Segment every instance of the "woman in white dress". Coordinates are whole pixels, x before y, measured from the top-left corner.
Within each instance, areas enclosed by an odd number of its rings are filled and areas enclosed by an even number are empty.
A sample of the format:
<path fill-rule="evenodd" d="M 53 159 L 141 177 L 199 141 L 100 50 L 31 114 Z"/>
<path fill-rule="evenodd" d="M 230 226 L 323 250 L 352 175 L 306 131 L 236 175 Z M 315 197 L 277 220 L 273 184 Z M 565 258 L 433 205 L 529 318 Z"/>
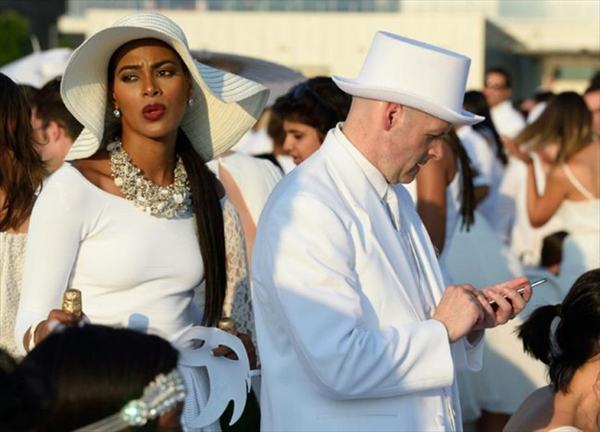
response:
<path fill-rule="evenodd" d="M 504 170 L 507 160 L 498 134 L 492 121 L 485 97 L 482 92 L 474 91 L 465 92 L 463 108 L 485 118 L 480 124 L 460 127 L 457 132 L 470 159 L 475 173 L 474 182 L 477 187 L 476 194 L 478 204 L 477 209 L 488 221 L 495 230 L 499 224 L 498 219 L 503 216 L 498 213 L 497 206 L 499 195 L 499 188 L 504 174 Z M 487 186 L 487 193 L 482 196 L 478 191 L 483 186 Z"/>
<path fill-rule="evenodd" d="M 511 199 L 514 216 L 508 234 L 510 248 L 524 266 L 539 266 L 540 264 L 543 241 L 545 237 L 564 229 L 564 221 L 559 212 L 555 213 L 546 223 L 538 227 L 533 227 L 530 222 L 527 210 L 527 165 L 515 157 L 511 157 L 504 181 L 501 187 L 501 193 L 502 199 Z M 533 161 L 534 171 L 538 193 L 543 195 L 549 172 L 553 168 L 559 146 L 555 144 L 540 144 L 534 147 L 525 147 Z"/>
<path fill-rule="evenodd" d="M 527 165 L 527 213 L 532 226 L 537 227 L 542 226 L 560 211 L 565 229 L 569 234 L 563 245 L 563 259 L 560 278 L 563 288 L 570 286 L 577 277 L 587 270 L 600 267 L 600 168 L 600 141 L 592 134 L 592 118 L 582 97 L 575 92 L 565 92 L 556 96 L 549 104 L 547 109 L 538 120 L 524 130 L 511 145 L 513 153 Z M 536 134 L 538 122 L 549 122 L 546 113 L 559 112 L 552 126 L 559 145 L 558 153 L 554 164 L 548 175 L 545 191 L 540 195 L 537 186 L 533 158 L 519 148 L 519 143 L 535 139 L 542 142 L 546 140 L 547 136 Z"/>
<path fill-rule="evenodd" d="M 554 168 L 562 143 L 579 139 L 580 127 L 574 123 L 575 116 L 565 116 L 565 112 L 572 112 L 580 116 L 585 114 L 577 98 L 563 97 L 546 107 L 541 116 L 516 137 L 514 143 L 507 139 L 506 144 L 511 148 L 517 146 L 531 156 L 538 194 L 543 195 L 549 173 Z M 538 266 L 540 262 L 542 243 L 546 236 L 564 229 L 564 221 L 559 212 L 555 213 L 549 220 L 540 226 L 532 226 L 529 217 L 527 207 L 527 183 L 528 169 L 526 164 L 517 157 L 512 157 L 501 188 L 502 200 L 512 202 L 514 220 L 510 225 L 506 224 L 510 247 L 524 265 L 529 266 Z"/>
<path fill-rule="evenodd" d="M 22 297 L 17 319 L 16 337 L 27 349 L 49 334 L 53 319 L 69 325 L 77 322 L 79 317 L 60 311 L 61 297 L 66 288 L 77 288 L 82 292 L 83 312 L 93 323 L 133 328 L 158 334 L 181 346 L 189 342 L 190 335 L 205 331 L 196 326 L 215 326 L 221 317 L 225 297 L 226 269 L 221 187 L 204 163 L 232 146 L 256 120 L 268 96 L 268 90 L 257 83 L 198 63 L 191 56 L 184 33 L 174 22 L 156 12 L 142 12 L 123 18 L 85 41 L 73 54 L 63 76 L 61 93 L 66 106 L 85 128 L 74 143 L 67 158 L 76 159 L 72 166 L 65 164 L 48 179 L 33 211 L 25 261 Z M 192 300 L 194 290 L 204 291 L 199 309 Z"/>
<path fill-rule="evenodd" d="M 539 389 L 532 393 L 513 416 L 505 428 L 505 432 L 532 431 L 560 432 L 575 431 L 600 431 L 600 268 L 588 272 L 579 277 L 561 304 L 543 306 L 535 310 L 518 331 L 526 351 L 549 367 L 550 385 Z"/>
<path fill-rule="evenodd" d="M 5 74 L 0 74 L 0 158 L 0 348 L 7 350 L 13 356 L 19 355 L 14 336 L 14 326 L 20 294 L 21 276 L 29 218 L 35 199 L 35 193 L 46 175 L 46 169 L 39 155 L 35 150 L 30 123 L 30 106 L 20 89 Z"/>
<path fill-rule="evenodd" d="M 271 192 L 282 176 L 280 172 L 272 162 L 240 153 L 230 151 L 208 163 L 209 167 L 221 182 L 225 189 L 228 198 L 238 211 L 243 228 L 247 252 L 248 264 L 252 263 L 252 254 L 258 221 L 263 208 Z"/>
<path fill-rule="evenodd" d="M 454 131 L 450 131 L 434 144 L 439 146 L 440 158 L 432 160 L 422 167 L 416 177 L 416 194 L 417 210 L 425 226 L 438 255 L 439 261 L 446 284 L 452 284 L 446 263 L 452 240 L 460 221 L 461 229 L 469 230 L 474 221 L 475 197 L 472 178 L 473 174 L 469 162 L 469 158 L 459 139 Z"/>

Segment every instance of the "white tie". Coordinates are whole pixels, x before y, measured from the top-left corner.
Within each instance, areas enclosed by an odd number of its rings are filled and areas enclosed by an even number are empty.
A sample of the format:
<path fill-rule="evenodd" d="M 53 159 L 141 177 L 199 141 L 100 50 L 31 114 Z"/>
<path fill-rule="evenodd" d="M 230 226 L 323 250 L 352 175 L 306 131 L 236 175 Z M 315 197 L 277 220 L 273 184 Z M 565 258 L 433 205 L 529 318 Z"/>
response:
<path fill-rule="evenodd" d="M 423 304 L 425 304 L 424 294 L 422 291 L 423 287 L 421 285 L 421 268 L 415 247 L 414 246 L 409 230 L 408 224 L 406 220 L 401 214 L 398 198 L 394 189 L 389 185 L 384 197 L 384 201 L 394 228 L 399 232 L 399 237 L 403 245 L 409 256 L 411 270 L 415 281 L 417 285 L 417 290 Z"/>
<path fill-rule="evenodd" d="M 393 189 L 389 185 L 384 196 L 384 203 L 393 226 L 398 231 L 400 230 L 400 226 L 399 205 L 397 197 Z"/>

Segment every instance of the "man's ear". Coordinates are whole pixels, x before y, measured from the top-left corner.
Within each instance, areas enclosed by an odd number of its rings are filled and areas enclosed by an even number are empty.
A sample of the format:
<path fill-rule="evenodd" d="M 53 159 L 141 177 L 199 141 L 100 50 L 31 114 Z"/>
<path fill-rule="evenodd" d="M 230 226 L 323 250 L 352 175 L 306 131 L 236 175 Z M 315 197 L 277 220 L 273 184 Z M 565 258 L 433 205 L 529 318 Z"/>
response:
<path fill-rule="evenodd" d="M 395 103 L 387 102 L 384 108 L 385 117 L 384 124 L 384 128 L 387 132 L 394 126 L 399 124 L 406 112 L 405 106 Z"/>
<path fill-rule="evenodd" d="M 46 128 L 46 132 L 50 142 L 55 142 L 62 138 L 65 134 L 66 133 L 64 129 L 55 121 L 50 121 L 47 126 Z"/>
<path fill-rule="evenodd" d="M 600 401 L 600 370 L 593 385 L 593 390 L 598 400 Z"/>

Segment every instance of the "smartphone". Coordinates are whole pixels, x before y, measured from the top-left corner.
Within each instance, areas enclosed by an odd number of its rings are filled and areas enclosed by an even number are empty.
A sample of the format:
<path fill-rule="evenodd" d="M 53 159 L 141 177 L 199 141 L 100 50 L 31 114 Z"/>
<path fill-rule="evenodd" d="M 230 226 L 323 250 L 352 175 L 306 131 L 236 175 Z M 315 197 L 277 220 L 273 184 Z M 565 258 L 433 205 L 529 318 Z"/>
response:
<path fill-rule="evenodd" d="M 540 279 L 531 283 L 531 287 L 532 289 L 548 281 L 546 280 L 548 279 Z M 498 307 L 495 300 L 490 300 L 489 303 L 491 305 L 493 309 L 497 309 Z M 522 287 L 517 289 L 517 293 L 521 294 L 525 291 L 525 287 Z M 507 299 L 509 302 L 511 301 Z"/>

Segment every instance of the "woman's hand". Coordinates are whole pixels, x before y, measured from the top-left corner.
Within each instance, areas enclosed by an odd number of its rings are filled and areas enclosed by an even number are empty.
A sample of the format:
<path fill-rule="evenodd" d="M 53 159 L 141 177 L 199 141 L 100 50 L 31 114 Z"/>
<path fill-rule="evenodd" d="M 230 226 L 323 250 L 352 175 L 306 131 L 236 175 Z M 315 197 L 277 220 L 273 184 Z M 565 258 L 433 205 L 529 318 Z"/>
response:
<path fill-rule="evenodd" d="M 249 334 L 237 332 L 236 336 L 240 338 L 246 350 L 250 365 L 250 369 L 256 369 L 257 365 L 257 361 L 256 350 Z M 238 360 L 238 358 L 233 350 L 226 346 L 221 345 L 212 351 L 214 356 L 220 357 L 222 356 L 234 360 Z"/>
<path fill-rule="evenodd" d="M 79 316 L 65 312 L 59 309 L 54 309 L 49 312 L 47 319 L 37 324 L 33 332 L 28 331 L 24 337 L 23 343 L 25 348 L 29 351 L 27 348 L 31 346 L 29 338 L 32 333 L 34 340 L 34 345 L 37 345 L 49 335 L 55 328 L 57 324 L 69 326 L 77 325 L 81 320 L 85 318 L 83 314 Z"/>
<path fill-rule="evenodd" d="M 532 162 L 531 158 L 528 154 L 523 152 L 516 144 L 514 140 L 506 136 L 502 136 L 501 139 L 504 147 L 508 152 L 511 155 L 519 159 L 525 163 L 528 164 Z"/>

